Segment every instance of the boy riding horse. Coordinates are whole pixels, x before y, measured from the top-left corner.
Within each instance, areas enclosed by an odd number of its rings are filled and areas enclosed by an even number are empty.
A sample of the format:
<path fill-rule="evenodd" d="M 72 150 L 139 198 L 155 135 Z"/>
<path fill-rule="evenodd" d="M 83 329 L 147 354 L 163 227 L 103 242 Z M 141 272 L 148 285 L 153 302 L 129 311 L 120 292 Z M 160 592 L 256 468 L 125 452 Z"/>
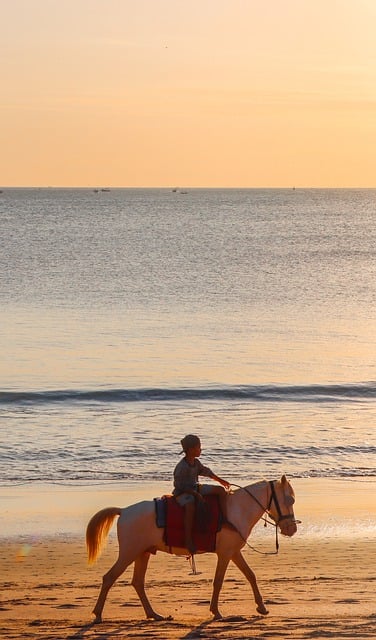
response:
<path fill-rule="evenodd" d="M 181 439 L 182 451 L 185 455 L 183 459 L 176 465 L 174 472 L 174 485 L 173 494 L 176 498 L 177 502 L 184 508 L 184 521 L 185 545 L 190 554 L 194 554 L 196 550 L 192 537 L 193 522 L 195 513 L 195 500 L 203 500 L 204 495 L 213 494 L 219 497 L 221 511 L 225 520 L 227 519 L 226 506 L 226 493 L 230 488 L 230 483 L 214 474 L 211 469 L 203 465 L 198 458 L 201 454 L 201 443 L 198 436 L 190 434 Z M 208 477 L 218 482 L 221 486 L 198 483 L 198 476 Z"/>

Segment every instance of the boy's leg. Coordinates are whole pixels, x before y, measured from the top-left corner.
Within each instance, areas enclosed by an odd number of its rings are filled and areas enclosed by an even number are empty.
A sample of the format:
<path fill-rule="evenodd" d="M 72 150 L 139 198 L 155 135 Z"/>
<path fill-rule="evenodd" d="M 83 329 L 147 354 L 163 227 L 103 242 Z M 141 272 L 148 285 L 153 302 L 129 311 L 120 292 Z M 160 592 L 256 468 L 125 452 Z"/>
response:
<path fill-rule="evenodd" d="M 210 489 L 206 489 L 205 493 L 209 493 L 217 495 L 219 499 L 220 504 L 220 508 L 224 519 L 227 520 L 227 495 L 225 490 L 222 486 L 212 485 L 214 486 L 210 486 Z M 205 486 L 208 487 L 208 485 Z"/>

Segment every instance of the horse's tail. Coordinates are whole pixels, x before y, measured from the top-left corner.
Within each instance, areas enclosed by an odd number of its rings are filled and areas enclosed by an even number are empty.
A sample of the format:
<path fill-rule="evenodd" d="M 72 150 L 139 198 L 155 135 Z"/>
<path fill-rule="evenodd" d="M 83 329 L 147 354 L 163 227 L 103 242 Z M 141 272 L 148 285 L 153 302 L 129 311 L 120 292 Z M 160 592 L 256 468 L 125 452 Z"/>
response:
<path fill-rule="evenodd" d="M 110 507 L 101 510 L 92 517 L 87 526 L 86 535 L 86 543 L 88 555 L 88 563 L 90 564 L 94 563 L 100 553 L 115 517 L 121 513 L 121 509 L 117 507 Z"/>

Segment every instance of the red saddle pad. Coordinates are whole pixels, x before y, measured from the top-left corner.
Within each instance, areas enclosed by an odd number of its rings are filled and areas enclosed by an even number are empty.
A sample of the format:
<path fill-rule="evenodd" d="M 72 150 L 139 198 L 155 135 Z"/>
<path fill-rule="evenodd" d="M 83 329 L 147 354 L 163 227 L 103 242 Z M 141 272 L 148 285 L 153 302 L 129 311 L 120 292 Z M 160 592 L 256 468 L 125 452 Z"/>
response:
<path fill-rule="evenodd" d="M 205 504 L 196 503 L 196 510 L 193 531 L 193 541 L 198 551 L 214 551 L 216 546 L 216 533 L 221 529 L 221 514 L 217 495 L 209 495 L 204 497 Z M 165 541 L 167 546 L 185 548 L 184 531 L 184 508 L 179 505 L 173 496 L 166 496 L 166 516 Z"/>

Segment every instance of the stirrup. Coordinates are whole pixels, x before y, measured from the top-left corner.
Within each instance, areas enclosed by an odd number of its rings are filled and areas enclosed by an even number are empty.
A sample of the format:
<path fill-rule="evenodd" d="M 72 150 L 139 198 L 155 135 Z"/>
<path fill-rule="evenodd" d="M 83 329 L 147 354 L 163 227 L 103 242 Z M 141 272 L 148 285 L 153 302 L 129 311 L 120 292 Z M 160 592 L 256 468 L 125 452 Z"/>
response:
<path fill-rule="evenodd" d="M 189 561 L 191 566 L 192 571 L 191 572 L 192 575 L 198 575 L 199 572 L 197 571 L 196 566 L 194 554 L 191 554 L 188 558 Z"/>

